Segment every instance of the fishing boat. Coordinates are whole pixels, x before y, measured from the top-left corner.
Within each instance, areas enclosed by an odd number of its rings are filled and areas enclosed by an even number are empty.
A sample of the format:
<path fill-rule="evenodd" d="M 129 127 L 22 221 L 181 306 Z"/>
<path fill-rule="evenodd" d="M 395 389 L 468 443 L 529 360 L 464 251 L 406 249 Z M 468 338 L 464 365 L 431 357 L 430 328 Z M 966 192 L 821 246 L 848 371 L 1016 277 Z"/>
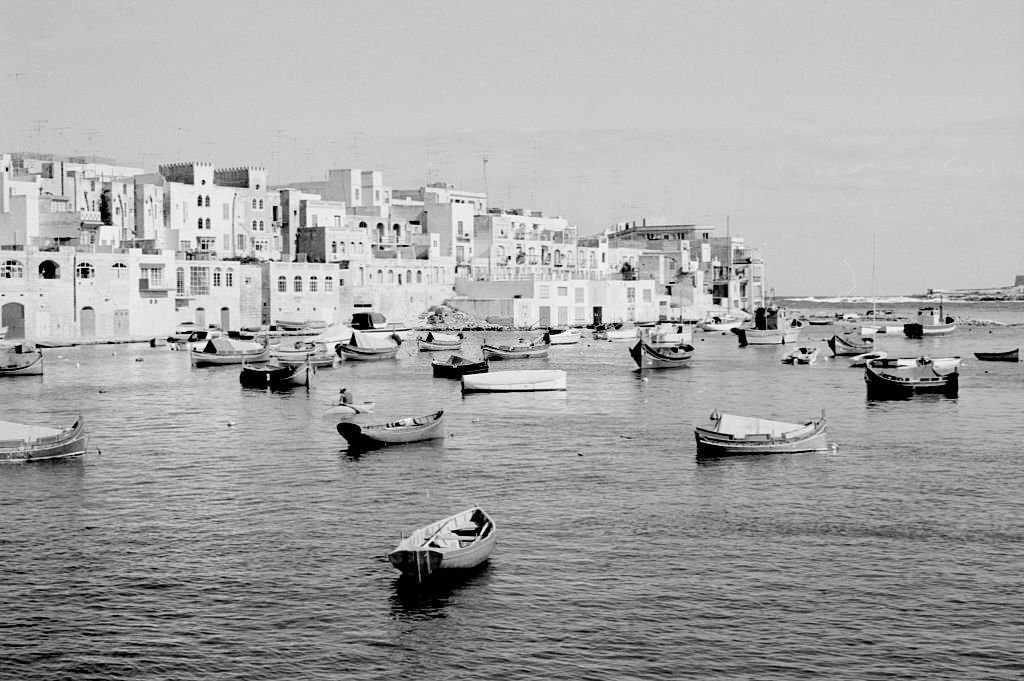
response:
<path fill-rule="evenodd" d="M 833 335 L 827 341 L 828 346 L 832 350 L 833 356 L 853 356 L 871 352 L 874 347 L 874 339 L 869 337 L 860 336 L 860 337 Z"/>
<path fill-rule="evenodd" d="M 696 427 L 695 432 L 698 458 L 737 455 L 788 453 L 824 451 L 833 449 L 828 440 L 825 412 L 819 418 L 803 423 L 792 423 L 721 413 L 716 410 L 710 417 L 713 424 L 710 428 Z"/>
<path fill-rule="evenodd" d="M 323 341 L 296 341 L 294 346 L 287 348 L 279 347 L 271 352 L 271 357 L 279 363 L 292 365 L 301 364 L 308 364 L 319 369 L 326 369 L 334 366 L 338 359 L 338 355 L 330 345 Z"/>
<path fill-rule="evenodd" d="M 336 427 L 337 431 L 348 443 L 350 449 L 364 450 L 437 439 L 446 438 L 446 429 L 443 409 L 434 413 L 419 417 L 410 417 L 383 424 L 363 426 L 347 421 L 339 422 Z"/>
<path fill-rule="evenodd" d="M 686 365 L 692 356 L 694 350 L 693 346 L 684 344 L 673 346 L 653 346 L 641 339 L 629 349 L 630 355 L 640 369 L 672 368 Z"/>
<path fill-rule="evenodd" d="M 906 358 L 887 358 L 868 362 L 865 367 L 865 379 L 868 397 L 872 399 L 903 398 L 924 393 L 938 393 L 950 397 L 956 397 L 958 393 L 958 382 L 959 374 L 957 365 L 937 365 L 931 358 L 919 357 L 908 363 Z"/>
<path fill-rule="evenodd" d="M 265 363 L 258 366 L 251 366 L 243 365 L 240 374 L 240 382 L 244 387 L 259 388 L 287 388 L 310 385 L 310 379 L 314 370 L 309 364 L 287 364 Z"/>
<path fill-rule="evenodd" d="M 488 344 L 485 340 L 481 347 L 484 359 L 497 359 L 495 360 L 547 357 L 550 347 L 549 336 L 546 332 L 540 338 L 530 339 L 520 338 L 517 342 L 505 344 Z"/>
<path fill-rule="evenodd" d="M 582 339 L 582 335 L 575 329 L 552 329 L 548 331 L 551 345 L 567 345 L 579 343 Z"/>
<path fill-rule="evenodd" d="M 815 347 L 798 347 L 791 351 L 781 358 L 782 363 L 798 365 L 799 364 L 807 365 L 815 363 L 818 358 L 819 350 Z"/>
<path fill-rule="evenodd" d="M 417 344 L 420 351 L 431 351 L 454 350 L 460 349 L 464 338 L 462 333 L 455 335 L 439 333 L 428 331 L 426 335 L 422 336 L 417 339 Z"/>
<path fill-rule="evenodd" d="M 626 325 L 620 322 L 611 323 L 598 325 L 594 330 L 593 337 L 596 340 L 621 341 L 626 341 L 634 339 L 638 337 L 638 332 L 637 327 L 630 325 Z"/>
<path fill-rule="evenodd" d="M 921 338 L 927 336 L 939 336 L 948 335 L 954 332 L 957 326 L 953 317 L 945 315 L 941 301 L 938 308 L 929 306 L 920 308 L 914 321 L 903 325 L 903 332 L 909 338 Z"/>
<path fill-rule="evenodd" d="M 354 330 L 370 334 L 396 335 L 401 340 L 410 339 L 414 333 L 413 329 L 407 324 L 398 322 L 389 322 L 383 313 L 362 308 L 351 315 L 350 327 Z"/>
<path fill-rule="evenodd" d="M 647 344 L 653 347 L 675 347 L 692 344 L 693 338 L 693 326 L 675 322 L 660 322 L 650 327 L 641 327 L 640 336 Z"/>
<path fill-rule="evenodd" d="M 401 338 L 395 334 L 368 333 L 354 330 L 347 342 L 338 343 L 335 348 L 338 355 L 345 360 L 366 361 L 373 361 L 394 359 L 398 352 Z"/>
<path fill-rule="evenodd" d="M 726 315 L 721 316 L 714 316 L 698 324 L 699 328 L 707 332 L 727 332 L 734 328 L 739 327 L 742 323 L 742 319 Z"/>
<path fill-rule="evenodd" d="M 491 392 L 526 392 L 549 391 L 563 391 L 567 389 L 567 376 L 565 370 L 521 370 L 517 371 L 502 371 L 462 376 L 462 393 Z"/>
<path fill-rule="evenodd" d="M 437 378 L 452 378 L 457 379 L 468 374 L 488 373 L 489 367 L 488 360 L 484 359 L 477 361 L 471 360 L 456 354 L 454 354 L 443 360 L 435 360 L 431 361 L 433 376 Z"/>
<path fill-rule="evenodd" d="M 473 507 L 415 530 L 400 541 L 396 548 L 388 554 L 388 561 L 404 575 L 421 582 L 435 575 L 478 567 L 488 560 L 496 544 L 496 524 L 480 507 Z"/>
<path fill-rule="evenodd" d="M 55 428 L 4 421 L 0 421 L 0 463 L 18 463 L 64 459 L 80 456 L 85 453 L 87 446 L 87 436 L 82 418 L 80 417 L 68 428 Z"/>
<path fill-rule="evenodd" d="M 888 354 L 883 351 L 873 351 L 851 357 L 849 361 L 849 367 L 864 367 L 867 363 L 869 361 L 887 358 Z"/>
<path fill-rule="evenodd" d="M 977 359 L 983 361 L 994 361 L 1017 362 L 1019 361 L 1019 348 L 1017 348 L 1012 350 L 1000 352 L 975 352 L 974 354 Z"/>
<path fill-rule="evenodd" d="M 274 324 L 277 330 L 291 332 L 303 332 L 311 335 L 316 332 L 319 332 L 326 328 L 327 324 L 321 320 L 307 320 L 303 321 L 289 320 L 275 320 Z"/>
<path fill-rule="evenodd" d="M 231 339 L 222 337 L 208 340 L 201 348 L 192 348 L 190 352 L 192 365 L 196 367 L 241 364 L 250 364 L 268 361 L 270 354 L 270 347 L 263 343 Z"/>
<path fill-rule="evenodd" d="M 802 323 L 795 319 L 790 319 L 788 311 L 784 308 L 770 307 L 761 307 L 756 309 L 753 320 L 742 326 L 730 330 L 739 337 L 739 346 L 783 344 L 796 342 L 801 334 Z"/>
<path fill-rule="evenodd" d="M 32 343 L 21 343 L 11 346 L 0 346 L 0 376 L 23 376 L 30 375 L 37 376 L 43 374 L 43 355 L 41 350 Z"/>
<path fill-rule="evenodd" d="M 906 367 L 913 366 L 924 363 L 924 364 L 931 363 L 940 373 L 947 372 L 960 367 L 962 361 L 961 357 L 957 356 L 934 358 L 926 356 L 918 357 L 905 357 L 888 359 L 893 365 Z"/>

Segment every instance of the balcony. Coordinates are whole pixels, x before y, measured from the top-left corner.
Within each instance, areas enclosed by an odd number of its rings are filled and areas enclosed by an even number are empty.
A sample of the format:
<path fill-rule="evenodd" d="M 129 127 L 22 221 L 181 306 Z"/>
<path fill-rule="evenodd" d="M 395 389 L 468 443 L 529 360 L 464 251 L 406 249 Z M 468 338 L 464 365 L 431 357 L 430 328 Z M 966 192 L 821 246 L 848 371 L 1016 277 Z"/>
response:
<path fill-rule="evenodd" d="M 173 289 L 164 284 L 151 284 L 149 279 L 145 278 L 141 278 L 138 280 L 139 284 L 139 293 L 144 297 L 150 298 L 163 297 L 167 297 L 168 293 Z"/>

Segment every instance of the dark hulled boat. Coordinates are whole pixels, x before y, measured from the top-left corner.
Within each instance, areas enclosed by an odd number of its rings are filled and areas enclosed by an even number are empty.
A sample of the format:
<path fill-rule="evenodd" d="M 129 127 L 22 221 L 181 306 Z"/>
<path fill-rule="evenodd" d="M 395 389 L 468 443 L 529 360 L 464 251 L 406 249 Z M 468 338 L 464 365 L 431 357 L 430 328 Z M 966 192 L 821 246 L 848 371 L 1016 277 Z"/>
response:
<path fill-rule="evenodd" d="M 903 358 L 891 358 L 869 361 L 865 367 L 865 380 L 867 387 L 868 397 L 872 399 L 904 398 L 919 394 L 935 393 L 951 397 L 957 397 L 959 375 L 958 364 L 948 365 L 938 365 L 930 358 L 922 357 L 914 360 Z"/>
<path fill-rule="evenodd" d="M 975 352 L 974 354 L 977 359 L 983 361 L 994 361 L 1019 362 L 1019 348 L 1002 352 Z"/>
<path fill-rule="evenodd" d="M 484 359 L 477 361 L 470 360 L 455 353 L 444 360 L 435 360 L 431 361 L 433 376 L 439 378 L 447 378 L 458 379 L 465 375 L 472 374 L 485 373 L 489 371 L 489 365 L 488 360 Z"/>

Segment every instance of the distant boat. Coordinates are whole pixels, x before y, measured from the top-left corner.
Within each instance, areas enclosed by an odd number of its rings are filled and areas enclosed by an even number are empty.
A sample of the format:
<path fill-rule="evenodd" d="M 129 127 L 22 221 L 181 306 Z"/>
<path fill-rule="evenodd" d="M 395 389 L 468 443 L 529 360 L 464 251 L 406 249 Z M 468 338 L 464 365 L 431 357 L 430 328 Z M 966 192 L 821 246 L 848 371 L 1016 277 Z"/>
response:
<path fill-rule="evenodd" d="M 389 322 L 382 313 L 368 310 L 360 310 L 352 314 L 350 325 L 353 330 L 373 334 L 396 334 L 400 340 L 409 340 L 415 331 L 407 324 L 398 322 Z"/>
<path fill-rule="evenodd" d="M 794 319 L 790 319 L 788 311 L 783 308 L 771 307 L 761 307 L 755 311 L 754 319 L 744 326 L 733 328 L 732 332 L 739 337 L 739 346 L 784 344 L 797 342 L 801 334 L 802 326 L 800 322 Z"/>
<path fill-rule="evenodd" d="M 54 428 L 4 421 L 0 421 L 0 463 L 20 463 L 64 459 L 80 456 L 85 453 L 87 446 L 87 438 L 83 421 L 80 416 L 69 428 Z"/>
<path fill-rule="evenodd" d="M 918 311 L 915 321 L 904 324 L 903 329 L 905 335 L 909 338 L 921 338 L 927 336 L 947 335 L 953 333 L 957 326 L 953 317 L 944 315 L 943 307 L 941 302 L 939 308 L 929 307 L 922 307 Z"/>
<path fill-rule="evenodd" d="M 8 328 L 0 325 L 0 341 L 2 341 L 5 339 Z"/>
<path fill-rule="evenodd" d="M 828 346 L 832 351 L 834 356 L 852 356 L 867 353 L 872 351 L 874 347 L 874 339 L 869 337 L 854 337 L 837 335 L 833 335 L 827 341 Z"/>
<path fill-rule="evenodd" d="M 827 451 L 831 449 L 827 435 L 826 419 L 823 411 L 820 418 L 803 423 L 792 423 L 720 413 L 716 410 L 711 416 L 713 424 L 710 428 L 695 427 L 698 458 L 719 456 Z"/>
<path fill-rule="evenodd" d="M 309 364 L 287 365 L 266 363 L 257 367 L 243 365 L 240 374 L 240 382 L 244 387 L 263 388 L 288 388 L 302 386 L 309 386 L 313 369 Z"/>
<path fill-rule="evenodd" d="M 612 322 L 614 323 L 601 324 L 594 328 L 593 337 L 596 340 L 621 341 L 627 341 L 638 337 L 638 332 L 637 327 L 619 322 Z"/>
<path fill-rule="evenodd" d="M 292 348 L 278 348 L 272 351 L 271 355 L 278 363 L 286 365 L 301 365 L 307 363 L 314 367 L 321 368 L 328 368 L 334 366 L 338 360 L 335 350 L 324 341 L 297 341 Z"/>
<path fill-rule="evenodd" d="M 693 326 L 687 324 L 667 322 L 658 322 L 653 327 L 640 327 L 640 336 L 649 345 L 653 347 L 675 347 L 692 344 L 693 338 Z"/>
<path fill-rule="evenodd" d="M 726 315 L 724 316 L 714 316 L 698 324 L 699 328 L 708 332 L 725 332 L 738 327 L 742 324 L 742 319 Z"/>
<path fill-rule="evenodd" d="M 390 333 L 386 334 L 353 331 L 348 341 L 336 345 L 336 353 L 345 360 L 364 361 L 373 361 L 394 359 L 397 355 L 401 338 L 395 334 Z"/>
<path fill-rule="evenodd" d="M 321 331 L 327 327 L 327 323 L 321 320 L 307 320 L 303 321 L 285 320 L 275 320 L 275 325 L 278 330 L 284 331 L 295 332 L 299 331 L 311 333 L 317 331 Z"/>
<path fill-rule="evenodd" d="M 864 367 L 868 361 L 883 359 L 887 358 L 888 354 L 883 351 L 873 351 L 851 357 L 849 361 L 850 363 L 850 367 Z"/>
<path fill-rule="evenodd" d="M 582 339 L 582 335 L 575 329 L 552 329 L 548 332 L 551 345 L 567 345 L 579 343 Z"/>
<path fill-rule="evenodd" d="M 815 347 L 798 347 L 786 354 L 781 360 L 783 363 L 792 364 L 802 364 L 807 365 L 815 363 L 818 358 L 819 350 Z"/>
<path fill-rule="evenodd" d="M 270 355 L 270 348 L 265 344 L 249 341 L 235 340 L 221 337 L 209 340 L 199 349 L 193 348 L 190 352 L 192 365 L 196 367 L 266 362 Z"/>
<path fill-rule="evenodd" d="M 348 443 L 350 449 L 364 450 L 436 439 L 444 439 L 446 434 L 444 410 L 419 417 L 410 417 L 383 424 L 363 426 L 346 421 L 338 423 L 336 427 L 337 431 Z"/>
<path fill-rule="evenodd" d="M 474 507 L 415 530 L 407 537 L 402 539 L 394 550 L 388 554 L 388 561 L 404 575 L 422 582 L 435 575 L 474 568 L 481 565 L 489 559 L 496 542 L 496 526 L 492 519 L 479 507 Z"/>
<path fill-rule="evenodd" d="M 434 351 L 453 350 L 460 349 L 464 338 L 462 333 L 455 335 L 439 333 L 428 331 L 426 335 L 422 336 L 417 339 L 417 344 L 420 351 Z"/>
<path fill-rule="evenodd" d="M 526 392 L 549 391 L 562 391 L 567 389 L 567 379 L 565 370 L 521 370 L 517 371 L 502 371 L 462 376 L 462 393 L 489 392 Z"/>
<path fill-rule="evenodd" d="M 21 376 L 32 375 L 37 376 L 43 374 L 43 352 L 32 343 L 21 343 L 16 345 L 0 347 L 0 377 L 7 376 Z"/>
<path fill-rule="evenodd" d="M 957 397 L 959 372 L 957 366 L 940 365 L 925 356 L 908 362 L 907 358 L 887 358 L 868 362 L 865 367 L 865 379 L 868 397 L 872 399 L 902 398 L 924 393 L 937 393 L 952 397 Z"/>
<path fill-rule="evenodd" d="M 979 352 L 973 353 L 978 360 L 987 361 L 994 361 L 1019 362 L 1019 348 L 1011 350 L 1000 352 Z"/>
<path fill-rule="evenodd" d="M 529 339 L 521 338 L 516 343 L 498 344 L 489 344 L 485 341 L 481 348 L 483 358 L 500 360 L 507 359 L 520 359 L 542 357 L 547 357 L 550 346 L 549 337 L 546 332 L 540 338 Z"/>
<path fill-rule="evenodd" d="M 458 379 L 465 375 L 470 374 L 487 373 L 489 369 L 489 365 L 488 360 L 484 359 L 478 361 L 466 359 L 460 355 L 454 354 L 443 360 L 433 360 L 431 363 L 433 376 L 437 378 L 451 378 Z"/>
<path fill-rule="evenodd" d="M 640 369 L 671 368 L 675 367 L 686 366 L 694 351 L 694 347 L 690 345 L 662 346 L 652 346 L 641 339 L 629 349 L 630 355 Z"/>

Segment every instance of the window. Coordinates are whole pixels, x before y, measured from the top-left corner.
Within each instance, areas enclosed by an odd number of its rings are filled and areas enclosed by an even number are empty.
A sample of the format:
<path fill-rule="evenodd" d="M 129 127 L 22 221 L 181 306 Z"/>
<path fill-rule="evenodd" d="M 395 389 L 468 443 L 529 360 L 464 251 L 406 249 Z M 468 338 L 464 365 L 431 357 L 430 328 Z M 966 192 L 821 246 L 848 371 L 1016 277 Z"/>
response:
<path fill-rule="evenodd" d="M 220 268 L 214 268 L 212 278 L 212 287 L 222 287 L 222 272 Z"/>
<path fill-rule="evenodd" d="M 333 215 L 334 221 L 334 225 L 336 228 L 340 228 L 342 226 L 341 221 L 341 216 L 337 215 L 335 215 L 334 217 Z"/>
<path fill-rule="evenodd" d="M 416 283 L 421 285 L 422 281 L 422 271 L 417 269 L 416 274 Z"/>
<path fill-rule="evenodd" d="M 538 298 L 543 299 L 550 299 L 550 285 L 543 284 L 538 286 Z"/>
<path fill-rule="evenodd" d="M 94 278 L 95 273 L 93 265 L 88 262 L 80 262 L 76 267 L 76 275 L 78 279 L 89 279 Z"/>
<path fill-rule="evenodd" d="M 206 252 L 211 252 L 215 250 L 216 238 L 214 237 L 198 237 L 197 242 L 198 250 Z"/>
<path fill-rule="evenodd" d="M 225 287 L 233 287 L 233 268 L 227 268 L 225 276 Z"/>
<path fill-rule="evenodd" d="M 324 292 L 328 293 L 333 291 L 333 278 L 329 275 L 324 277 Z"/>
<path fill-rule="evenodd" d="M 203 227 L 203 219 L 198 217 L 197 222 L 197 229 L 202 229 Z"/>
<path fill-rule="evenodd" d="M 314 293 L 318 291 L 318 278 L 315 276 L 311 276 L 309 280 L 309 292 Z"/>
<path fill-rule="evenodd" d="M 337 255 L 338 251 L 338 243 L 334 240 L 331 244 L 331 251 L 332 255 Z"/>
<path fill-rule="evenodd" d="M 394 271 L 389 269 L 387 272 L 387 283 L 392 285 L 395 281 Z"/>
<path fill-rule="evenodd" d="M 246 246 L 246 238 L 244 234 L 237 234 L 237 249 L 245 251 Z"/>
<path fill-rule="evenodd" d="M 209 282 L 209 268 L 201 266 L 193 266 L 189 268 L 190 272 L 190 289 L 193 295 L 208 295 L 210 291 Z"/>
<path fill-rule="evenodd" d="M 222 219 L 226 220 L 230 219 L 230 204 L 224 203 L 226 204 L 222 204 Z"/>
<path fill-rule="evenodd" d="M 252 220 L 251 227 L 252 231 L 256 231 L 257 226 L 257 222 L 256 220 Z"/>
<path fill-rule="evenodd" d="M 262 220 L 260 220 L 258 224 L 259 226 L 259 231 L 265 231 L 264 226 L 264 221 Z"/>
<path fill-rule="evenodd" d="M 211 224 L 211 219 L 206 217 L 205 222 L 205 228 L 208 230 L 212 229 Z"/>
<path fill-rule="evenodd" d="M 200 194 L 200 196 L 197 196 L 197 206 L 202 208 L 203 204 L 203 198 Z"/>
<path fill-rule="evenodd" d="M 564 297 L 568 296 L 568 287 L 560 286 L 556 288 L 556 294 L 560 297 Z"/>
<path fill-rule="evenodd" d="M 257 199 L 255 198 L 253 198 L 251 202 L 251 208 L 255 210 L 256 208 L 257 210 Z"/>
<path fill-rule="evenodd" d="M 303 286 L 302 277 L 298 275 L 294 277 L 293 284 L 294 292 L 299 293 L 303 291 Z"/>
<path fill-rule="evenodd" d="M 127 267 L 124 263 L 120 262 L 116 262 L 112 264 L 112 269 L 115 279 L 127 278 Z"/>
<path fill-rule="evenodd" d="M 259 210 L 263 210 L 264 208 L 264 203 L 263 199 L 260 199 L 258 203 L 259 204 L 258 206 Z"/>
<path fill-rule="evenodd" d="M 176 293 L 180 296 L 184 296 L 185 292 L 185 277 L 183 268 L 176 268 Z"/>
<path fill-rule="evenodd" d="M 341 253 L 344 254 L 345 252 L 345 244 L 346 243 L 342 242 L 340 244 L 341 249 Z"/>
<path fill-rule="evenodd" d="M 576 287 L 574 290 L 574 302 L 577 304 L 583 304 L 585 301 L 585 289 L 581 287 Z"/>
<path fill-rule="evenodd" d="M 41 262 L 38 269 L 40 278 L 49 280 L 58 279 L 60 278 L 60 268 L 58 264 L 51 260 L 46 260 Z"/>
<path fill-rule="evenodd" d="M 141 270 L 142 278 L 147 280 L 149 288 L 163 288 L 163 268 L 159 267 L 143 267 Z"/>
<path fill-rule="evenodd" d="M 0 268 L 0 278 L 5 279 L 22 279 L 24 276 L 24 269 L 22 263 L 16 260 L 6 260 Z"/>
<path fill-rule="evenodd" d="M 204 205 L 206 207 L 210 207 L 211 205 L 211 200 L 209 195 L 205 196 Z"/>
<path fill-rule="evenodd" d="M 278 292 L 287 292 L 287 278 L 282 275 L 277 278 L 277 288 Z"/>
<path fill-rule="evenodd" d="M 628 287 L 626 292 L 627 294 L 627 303 L 636 303 L 636 287 Z"/>

